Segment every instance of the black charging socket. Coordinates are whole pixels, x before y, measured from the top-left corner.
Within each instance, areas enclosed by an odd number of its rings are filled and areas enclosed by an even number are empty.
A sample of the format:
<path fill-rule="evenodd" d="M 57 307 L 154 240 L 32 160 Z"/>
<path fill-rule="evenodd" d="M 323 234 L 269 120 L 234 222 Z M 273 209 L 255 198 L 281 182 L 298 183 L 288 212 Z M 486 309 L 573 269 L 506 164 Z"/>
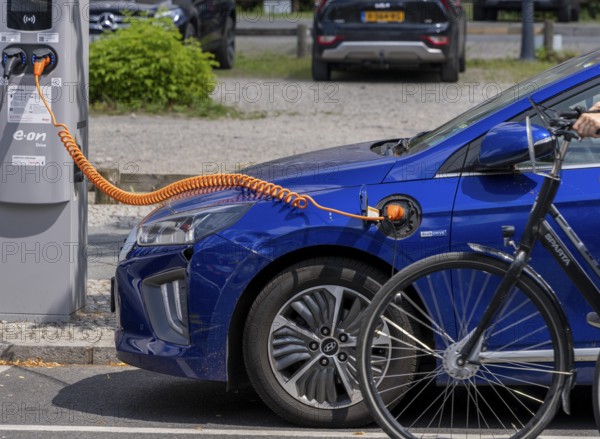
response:
<path fill-rule="evenodd" d="M 44 58 L 48 57 L 50 61 L 44 70 L 43 74 L 47 74 L 53 70 L 56 67 L 57 61 L 56 53 L 47 47 L 42 47 L 33 50 L 31 58 L 32 64 L 35 64 L 35 62 Z"/>

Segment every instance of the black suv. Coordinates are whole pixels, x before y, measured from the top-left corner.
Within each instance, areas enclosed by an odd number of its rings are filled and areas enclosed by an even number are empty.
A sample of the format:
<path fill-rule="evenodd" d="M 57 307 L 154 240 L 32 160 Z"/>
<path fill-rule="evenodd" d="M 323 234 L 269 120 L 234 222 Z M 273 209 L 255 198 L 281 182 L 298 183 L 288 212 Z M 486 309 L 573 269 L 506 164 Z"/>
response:
<path fill-rule="evenodd" d="M 459 0 L 323 0 L 316 8 L 314 18 L 312 72 L 313 79 L 319 81 L 330 81 L 332 69 L 344 68 L 353 64 L 389 66 L 420 67 L 436 66 L 440 69 L 442 82 L 457 82 L 459 73 L 465 70 L 466 17 Z"/>
<path fill-rule="evenodd" d="M 201 42 L 203 50 L 214 53 L 216 59 L 220 64 L 220 68 L 229 69 L 233 66 L 235 53 L 235 0 L 129 0 L 125 1 L 111 0 L 90 0 L 90 40 L 96 38 L 106 31 L 113 31 L 126 25 L 125 16 L 140 17 L 153 16 L 157 15 L 170 17 L 181 32 L 184 38 L 197 38 Z"/>
<path fill-rule="evenodd" d="M 578 21 L 580 10 L 580 0 L 534 0 L 534 9 L 537 11 L 552 11 L 556 13 L 558 22 Z M 499 10 L 515 10 L 520 11 L 522 7 L 522 0 L 474 0 L 473 5 L 473 16 L 474 20 L 490 20 L 495 21 Z"/>

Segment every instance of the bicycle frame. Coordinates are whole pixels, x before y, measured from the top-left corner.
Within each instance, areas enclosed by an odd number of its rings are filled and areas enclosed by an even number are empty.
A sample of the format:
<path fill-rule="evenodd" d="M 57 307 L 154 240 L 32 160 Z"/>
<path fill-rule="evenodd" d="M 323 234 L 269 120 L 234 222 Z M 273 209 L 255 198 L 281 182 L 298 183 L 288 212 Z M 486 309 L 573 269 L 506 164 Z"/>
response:
<path fill-rule="evenodd" d="M 567 275 L 593 309 L 600 314 L 600 290 L 566 246 L 546 219 L 549 214 L 565 234 L 586 263 L 600 279 L 600 265 L 592 255 L 553 203 L 561 182 L 560 175 L 564 158 L 568 150 L 570 141 L 564 140 L 557 151 L 553 166 L 549 174 L 543 174 L 545 179 L 535 201 L 522 236 L 516 250 L 514 259 L 484 312 L 479 323 L 461 350 L 458 359 L 458 364 L 462 366 L 470 361 L 475 361 L 477 355 L 476 348 L 480 339 L 516 283 L 519 277 L 528 263 L 535 243 L 538 239 L 545 249 L 557 260 L 558 264 Z"/>

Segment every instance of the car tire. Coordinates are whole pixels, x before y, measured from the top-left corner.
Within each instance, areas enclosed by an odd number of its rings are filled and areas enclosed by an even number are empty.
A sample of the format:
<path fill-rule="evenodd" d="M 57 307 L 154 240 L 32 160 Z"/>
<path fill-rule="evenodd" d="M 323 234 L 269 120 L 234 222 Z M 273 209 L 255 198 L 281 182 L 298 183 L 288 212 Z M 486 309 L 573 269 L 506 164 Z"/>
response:
<path fill-rule="evenodd" d="M 183 36 L 183 40 L 185 41 L 192 38 L 197 38 L 195 26 L 190 22 L 188 22 L 185 27 L 184 29 Z"/>
<path fill-rule="evenodd" d="M 570 21 L 572 8 L 571 9 L 571 4 L 570 0 L 562 0 L 561 4 L 560 2 L 559 8 L 557 12 L 557 21 L 559 22 L 566 23 Z"/>
<path fill-rule="evenodd" d="M 497 21 L 498 14 L 498 10 L 495 8 L 485 8 L 485 20 L 488 21 Z"/>
<path fill-rule="evenodd" d="M 485 12 L 485 8 L 481 1 L 476 0 L 474 4 L 473 5 L 473 20 L 476 21 L 484 21 L 486 17 Z"/>
<path fill-rule="evenodd" d="M 580 18 L 580 6 L 578 5 L 576 5 L 572 7 L 571 12 L 571 21 L 576 22 L 578 22 Z"/>
<path fill-rule="evenodd" d="M 312 61 L 312 77 L 314 81 L 331 81 L 331 67 L 329 63 L 322 61 L 317 59 L 315 54 L 313 54 Z"/>
<path fill-rule="evenodd" d="M 460 64 L 460 60 L 458 58 L 458 54 L 454 54 L 452 57 L 442 64 L 440 73 L 440 77 L 442 82 L 457 82 L 459 77 Z"/>
<path fill-rule="evenodd" d="M 365 263 L 350 259 L 333 257 L 311 259 L 294 265 L 283 271 L 262 290 L 252 306 L 245 324 L 243 346 L 245 365 L 252 385 L 261 398 L 273 411 L 294 424 L 307 427 L 357 427 L 373 421 L 362 397 L 356 373 L 356 342 L 364 311 L 379 288 L 389 277 Z M 410 380 L 417 367 L 417 359 L 395 363 L 387 366 L 384 373 Z"/>
<path fill-rule="evenodd" d="M 230 69 L 233 67 L 235 58 L 235 31 L 234 22 L 231 17 L 227 17 L 223 34 L 223 36 L 219 44 L 219 48 L 215 53 L 215 58 L 219 63 L 219 69 Z"/>
<path fill-rule="evenodd" d="M 466 50 L 464 47 L 461 55 L 459 59 L 459 71 L 460 73 L 464 73 L 466 70 Z"/>

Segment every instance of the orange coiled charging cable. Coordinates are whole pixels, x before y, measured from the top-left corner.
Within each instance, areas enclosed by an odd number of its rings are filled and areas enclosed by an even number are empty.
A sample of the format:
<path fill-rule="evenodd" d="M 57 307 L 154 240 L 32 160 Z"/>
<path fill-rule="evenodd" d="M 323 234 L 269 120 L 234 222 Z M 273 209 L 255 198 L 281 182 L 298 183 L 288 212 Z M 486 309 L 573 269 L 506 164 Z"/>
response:
<path fill-rule="evenodd" d="M 220 174 L 205 176 L 196 176 L 180 180 L 155 191 L 147 193 L 133 193 L 125 191 L 115 186 L 104 178 L 87 159 L 78 146 L 67 125 L 57 123 L 56 118 L 42 92 L 39 79 L 44 69 L 49 62 L 49 58 L 44 58 L 34 63 L 34 77 L 37 90 L 50 115 L 54 126 L 61 129 L 58 134 L 67 151 L 75 163 L 84 174 L 98 189 L 117 201 L 131 205 L 150 205 L 159 203 L 183 192 L 198 189 L 219 187 L 223 189 L 234 188 L 244 188 L 259 194 L 265 195 L 300 209 L 305 209 L 309 203 L 322 210 L 352 218 L 370 221 L 380 221 L 385 219 L 398 220 L 404 216 L 404 209 L 400 206 L 390 206 L 387 217 L 372 217 L 354 214 L 322 206 L 308 195 L 298 193 L 269 182 L 243 174 Z"/>

